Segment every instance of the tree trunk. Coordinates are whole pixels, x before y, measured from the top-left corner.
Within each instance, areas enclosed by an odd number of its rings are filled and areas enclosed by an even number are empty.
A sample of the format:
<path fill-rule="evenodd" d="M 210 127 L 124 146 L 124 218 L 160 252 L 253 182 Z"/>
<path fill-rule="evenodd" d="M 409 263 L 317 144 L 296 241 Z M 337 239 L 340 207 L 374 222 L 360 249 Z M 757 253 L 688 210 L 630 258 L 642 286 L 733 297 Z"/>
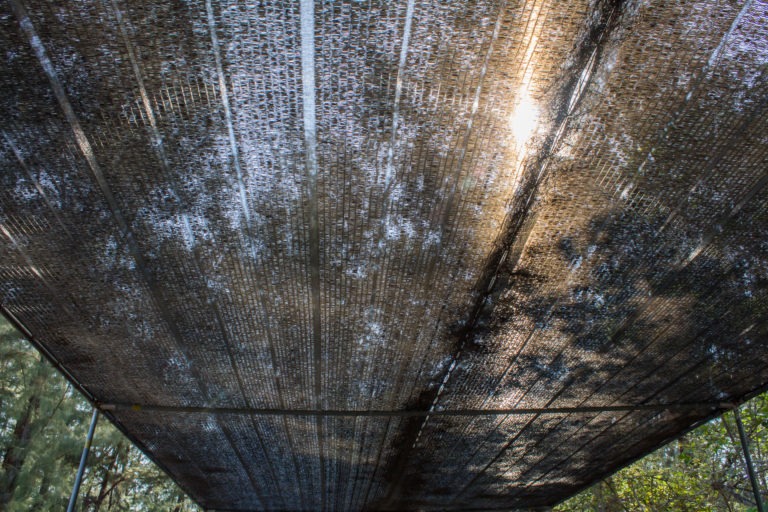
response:
<path fill-rule="evenodd" d="M 109 463 L 104 472 L 100 485 L 98 495 L 95 500 L 93 511 L 96 512 L 100 511 L 102 505 L 110 493 L 114 488 L 114 486 L 109 487 L 109 481 L 112 476 L 119 476 L 114 474 L 114 470 L 117 464 L 118 458 L 122 455 L 124 443 L 120 441 L 115 448 L 114 453 Z"/>
<path fill-rule="evenodd" d="M 179 494 L 177 499 L 177 503 L 173 510 L 173 512 L 181 512 L 181 508 L 183 503 L 183 498 L 184 498 L 182 494 Z"/>
<path fill-rule="evenodd" d="M 9 443 L 4 454 L 2 466 L 3 473 L 0 477 L 0 510 L 4 510 L 11 501 L 18 482 L 18 477 L 27 455 L 27 448 L 33 436 L 34 424 L 34 418 L 40 406 L 39 383 L 35 382 L 32 393 L 22 414 L 15 426 Z M 34 380 L 39 380 L 39 371 Z"/>

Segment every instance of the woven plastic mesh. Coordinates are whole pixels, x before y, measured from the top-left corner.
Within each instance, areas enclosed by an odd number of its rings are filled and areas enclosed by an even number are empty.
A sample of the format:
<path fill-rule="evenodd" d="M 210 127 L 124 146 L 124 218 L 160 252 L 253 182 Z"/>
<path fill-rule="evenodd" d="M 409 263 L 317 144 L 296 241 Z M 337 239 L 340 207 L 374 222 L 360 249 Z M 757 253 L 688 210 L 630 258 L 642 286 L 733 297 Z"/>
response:
<path fill-rule="evenodd" d="M 768 384 L 766 305 L 768 298 L 768 79 L 768 3 L 761 1 L 411 1 L 129 2 L 33 2 L 9 0 L 0 7 L 1 84 L 0 195 L 0 297 L 4 314 L 24 329 L 115 422 L 205 508 L 227 510 L 503 510 L 550 506 Z M 422 416 L 396 416 L 403 410 L 424 411 Z M 316 411 L 352 411 L 352 415 L 325 415 Z"/>

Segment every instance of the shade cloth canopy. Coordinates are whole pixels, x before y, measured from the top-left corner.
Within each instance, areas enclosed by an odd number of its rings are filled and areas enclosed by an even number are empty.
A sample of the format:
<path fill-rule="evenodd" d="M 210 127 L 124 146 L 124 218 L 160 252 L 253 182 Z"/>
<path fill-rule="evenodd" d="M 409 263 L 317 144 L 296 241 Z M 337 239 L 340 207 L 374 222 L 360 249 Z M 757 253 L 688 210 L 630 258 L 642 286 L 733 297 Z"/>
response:
<path fill-rule="evenodd" d="M 477 0 L 321 1 L 8 1 L 1 4 L 0 287 L 1 310 L 120 428 L 204 507 L 220 510 L 503 510 L 551 506 L 768 384 L 768 80 L 768 1 Z"/>

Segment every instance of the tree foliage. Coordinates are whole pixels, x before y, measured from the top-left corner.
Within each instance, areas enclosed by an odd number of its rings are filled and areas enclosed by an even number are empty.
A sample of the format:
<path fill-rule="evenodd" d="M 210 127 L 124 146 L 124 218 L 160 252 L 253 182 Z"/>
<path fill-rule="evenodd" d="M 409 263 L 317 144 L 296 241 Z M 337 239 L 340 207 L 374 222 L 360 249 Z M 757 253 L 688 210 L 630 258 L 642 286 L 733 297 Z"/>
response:
<path fill-rule="evenodd" d="M 67 505 L 91 417 L 91 407 L 48 362 L 41 357 L 4 319 L 0 318 L 0 510 L 10 512 L 34 510 L 65 510 Z M 78 501 L 78 510 L 91 512 L 102 511 L 157 511 L 184 512 L 198 509 L 175 484 L 140 452 L 109 422 L 103 420 L 98 423 Z"/>
<path fill-rule="evenodd" d="M 597 512 L 674 511 L 709 511 L 750 512 L 756 510 L 754 495 L 751 487 L 733 414 L 729 412 L 720 418 L 713 420 L 622 470 L 555 508 L 557 512 L 593 511 Z M 766 473 L 768 469 L 768 394 L 763 394 L 744 404 L 739 410 L 750 444 L 750 450 L 758 478 L 764 504 L 768 504 Z"/>

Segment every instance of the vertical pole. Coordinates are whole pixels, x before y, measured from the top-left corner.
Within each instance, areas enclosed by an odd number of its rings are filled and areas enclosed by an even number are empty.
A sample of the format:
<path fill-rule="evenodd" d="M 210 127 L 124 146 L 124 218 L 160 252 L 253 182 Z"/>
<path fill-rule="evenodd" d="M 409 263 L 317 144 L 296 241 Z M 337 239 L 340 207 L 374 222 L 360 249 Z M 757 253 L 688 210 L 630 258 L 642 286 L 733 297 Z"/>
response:
<path fill-rule="evenodd" d="M 67 512 L 74 512 L 75 505 L 85 468 L 86 461 L 89 453 L 98 417 L 98 409 L 94 407 L 91 421 L 85 445 L 83 449 L 79 466 L 74 484 L 67 508 Z"/>
<path fill-rule="evenodd" d="M 757 506 L 758 512 L 765 512 L 762 502 L 756 476 L 754 470 L 748 444 L 748 441 L 743 426 L 738 408 L 734 408 L 733 411 L 739 433 L 741 443 L 748 472 Z"/>

